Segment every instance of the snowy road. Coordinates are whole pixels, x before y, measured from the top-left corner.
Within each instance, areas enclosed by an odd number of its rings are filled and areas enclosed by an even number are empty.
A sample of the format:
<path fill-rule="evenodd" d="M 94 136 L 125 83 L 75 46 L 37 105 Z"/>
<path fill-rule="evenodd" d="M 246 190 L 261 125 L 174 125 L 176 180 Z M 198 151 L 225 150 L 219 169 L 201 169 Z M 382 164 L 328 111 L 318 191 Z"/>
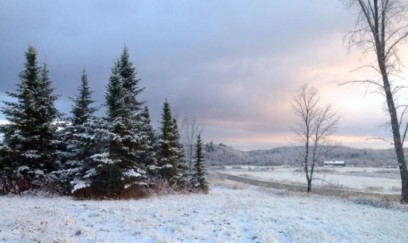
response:
<path fill-rule="evenodd" d="M 349 188 L 353 190 L 362 191 L 366 191 L 387 194 L 400 194 L 401 188 L 401 181 L 397 173 L 395 178 L 387 178 L 388 174 L 384 176 L 380 173 L 375 173 L 374 168 L 353 168 L 347 167 L 345 168 L 337 168 L 331 169 L 337 173 L 327 172 L 322 172 L 316 171 L 314 174 L 314 179 L 313 184 L 317 186 L 333 186 Z M 303 172 L 295 172 L 297 168 L 275 167 L 274 171 L 258 171 L 230 170 L 222 171 L 220 172 L 233 175 L 278 182 L 301 184 L 306 184 L 306 179 Z M 365 175 L 349 173 L 351 171 L 364 171 Z M 385 171 L 388 169 L 376 169 Z"/>
<path fill-rule="evenodd" d="M 159 197 L 135 201 L 75 201 L 69 198 L 0 197 L 0 241 L 13 242 L 182 242 L 327 242 L 407 242 L 408 232 L 406 225 L 408 221 L 408 208 L 387 209 L 355 204 L 351 202 L 330 198 L 287 195 L 277 192 L 259 191 L 256 187 L 240 190 L 232 190 L 218 185 L 207 195 L 178 195 Z"/>

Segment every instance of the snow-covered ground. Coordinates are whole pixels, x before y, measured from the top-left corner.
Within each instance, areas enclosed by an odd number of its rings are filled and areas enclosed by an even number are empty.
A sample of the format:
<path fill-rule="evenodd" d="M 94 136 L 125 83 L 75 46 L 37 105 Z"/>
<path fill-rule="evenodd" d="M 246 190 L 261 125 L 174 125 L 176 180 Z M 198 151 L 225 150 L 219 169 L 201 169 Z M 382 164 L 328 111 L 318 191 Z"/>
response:
<path fill-rule="evenodd" d="M 341 187 L 361 191 L 377 192 L 387 194 L 400 194 L 401 186 L 401 182 L 399 176 L 398 169 L 390 168 L 351 167 L 319 167 L 314 174 L 314 179 L 313 184 L 319 186 L 331 186 L 337 188 Z M 221 173 L 227 173 L 232 175 L 243 176 L 265 180 L 298 184 L 306 184 L 305 174 L 297 168 L 291 167 L 271 167 L 272 169 L 268 171 L 257 171 L 257 168 L 253 168 L 249 171 L 245 165 L 240 170 L 228 168 Z"/>
<path fill-rule="evenodd" d="M 391 209 L 373 207 L 339 199 L 283 193 L 278 191 L 263 191 L 255 187 L 244 187 L 240 190 L 235 190 L 222 186 L 214 186 L 208 195 L 172 195 L 139 200 L 107 201 L 77 201 L 64 197 L 50 198 L 26 197 L 0 197 L 0 241 L 13 242 L 406 242 L 408 235 L 407 225 L 408 219 L 408 208 L 396 206 Z"/>

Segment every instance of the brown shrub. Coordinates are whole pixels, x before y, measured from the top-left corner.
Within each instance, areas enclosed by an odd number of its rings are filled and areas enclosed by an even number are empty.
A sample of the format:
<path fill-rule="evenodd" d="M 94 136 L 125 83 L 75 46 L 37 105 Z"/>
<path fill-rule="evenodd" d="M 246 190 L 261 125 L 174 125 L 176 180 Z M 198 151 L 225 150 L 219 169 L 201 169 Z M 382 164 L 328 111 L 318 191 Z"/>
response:
<path fill-rule="evenodd" d="M 94 199 L 92 200 L 115 199 L 139 199 L 148 197 L 150 193 L 147 186 L 134 186 L 127 188 L 111 188 L 103 189 L 92 186 L 80 189 L 75 191 L 72 195 L 75 199 L 81 200 Z"/>
<path fill-rule="evenodd" d="M 63 190 L 61 185 L 56 181 L 52 178 L 47 175 L 41 175 L 41 176 L 30 174 L 24 174 L 13 172 L 5 172 L 3 171 L 0 175 L 0 195 L 30 193 L 35 194 L 39 192 L 50 194 L 63 194 Z"/>
<path fill-rule="evenodd" d="M 72 194 L 75 199 L 82 200 L 90 199 L 93 200 L 116 199 L 137 199 L 146 198 L 154 195 L 158 196 L 171 194 L 178 193 L 190 193 L 190 186 L 189 181 L 184 181 L 180 182 L 177 186 L 171 186 L 165 179 L 161 179 L 155 181 L 148 185 L 136 185 L 125 189 L 121 187 L 98 188 L 95 185 L 77 190 Z"/>
<path fill-rule="evenodd" d="M 365 191 L 380 191 L 384 190 L 384 188 L 379 186 L 367 186 L 365 189 Z"/>
<path fill-rule="evenodd" d="M 176 185 L 170 185 L 166 180 L 162 179 L 156 181 L 149 187 L 149 191 L 151 194 L 160 195 L 165 195 L 177 193 L 189 193 L 191 190 L 191 185 L 190 181 L 186 180 L 181 181 Z"/>

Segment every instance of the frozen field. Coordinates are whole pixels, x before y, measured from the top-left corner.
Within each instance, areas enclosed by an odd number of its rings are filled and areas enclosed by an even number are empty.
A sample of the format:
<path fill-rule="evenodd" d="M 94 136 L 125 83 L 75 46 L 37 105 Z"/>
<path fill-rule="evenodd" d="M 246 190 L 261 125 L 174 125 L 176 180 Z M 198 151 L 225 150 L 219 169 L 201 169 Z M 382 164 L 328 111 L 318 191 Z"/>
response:
<path fill-rule="evenodd" d="M 406 224 L 408 220 L 408 208 L 396 204 L 390 209 L 374 207 L 343 200 L 312 196 L 304 196 L 273 191 L 262 191 L 255 187 L 242 187 L 238 190 L 234 190 L 229 187 L 219 185 L 214 187 L 208 195 L 174 195 L 134 201 L 75 201 L 69 198 L 0 197 L 0 209 L 1 213 L 0 228 L 0 241 L 11 242 L 235 242 L 371 242 L 406 242 L 408 235 Z"/>
<path fill-rule="evenodd" d="M 400 194 L 401 186 L 398 169 L 392 168 L 351 167 L 318 167 L 315 171 L 313 184 L 317 186 L 324 186 L 336 188 L 343 188 L 361 191 L 384 193 L 385 194 Z M 272 167 L 266 168 L 252 167 L 242 166 L 241 169 L 233 169 L 231 166 L 221 172 L 233 175 L 241 176 L 264 180 L 294 184 L 306 184 L 306 180 L 304 172 L 300 168 L 286 167 Z"/>

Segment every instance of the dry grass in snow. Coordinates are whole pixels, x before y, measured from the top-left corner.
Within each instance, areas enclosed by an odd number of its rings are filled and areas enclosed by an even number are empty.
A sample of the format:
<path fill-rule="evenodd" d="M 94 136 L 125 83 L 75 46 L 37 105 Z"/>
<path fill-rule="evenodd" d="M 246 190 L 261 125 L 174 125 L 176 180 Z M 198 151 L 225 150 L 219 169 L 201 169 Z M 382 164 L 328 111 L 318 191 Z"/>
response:
<path fill-rule="evenodd" d="M 78 201 L 63 197 L 51 198 L 29 197 L 0 197 L 0 208 L 2 219 L 0 223 L 0 241 L 13 242 L 324 242 L 405 242 L 408 237 L 408 208 L 396 205 L 390 209 L 357 204 L 349 201 L 313 196 L 302 196 L 294 194 L 287 194 L 276 191 L 262 191 L 254 187 L 231 188 L 220 183 L 213 188 L 208 195 L 197 194 L 193 195 L 174 195 L 138 200 L 98 201 Z"/>

